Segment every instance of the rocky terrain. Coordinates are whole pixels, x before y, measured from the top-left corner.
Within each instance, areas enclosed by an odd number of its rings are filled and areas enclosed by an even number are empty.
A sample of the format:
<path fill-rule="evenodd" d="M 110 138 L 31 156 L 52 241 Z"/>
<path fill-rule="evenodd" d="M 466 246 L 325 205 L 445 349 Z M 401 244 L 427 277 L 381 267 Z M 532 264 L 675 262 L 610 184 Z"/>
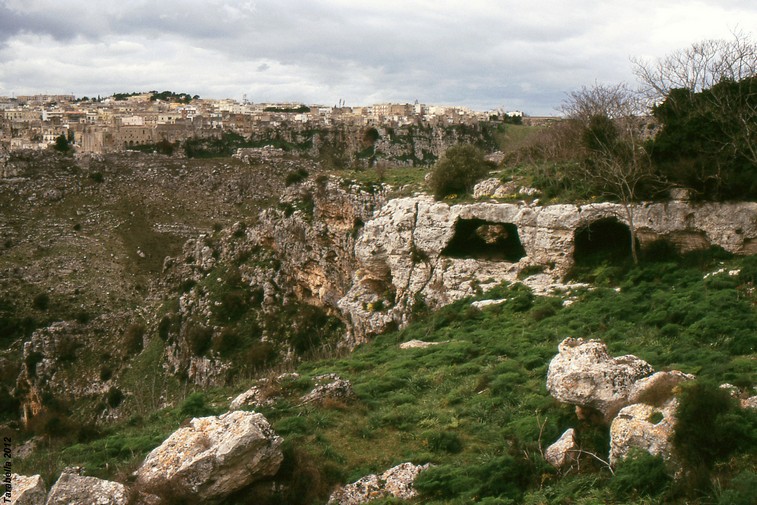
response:
<path fill-rule="evenodd" d="M 558 296 L 567 308 L 588 285 L 568 280 L 570 269 L 598 251 L 623 254 L 631 244 L 623 206 L 610 203 L 539 205 L 538 201 L 497 201 L 503 193 L 492 180 L 477 191 L 478 200 L 451 204 L 420 193 L 396 198 L 389 184 L 365 185 L 335 176 L 314 161 L 281 154 L 259 163 L 226 158 L 201 161 L 134 153 L 104 157 L 75 158 L 46 154 L 17 154 L 4 160 L 0 182 L 0 285 L 1 397 L 6 431 L 39 437 L 34 443 L 69 432 L 86 441 L 86 427 L 97 427 L 177 406 L 191 390 L 233 387 L 259 378 L 274 366 L 285 370 L 318 356 L 340 356 L 385 333 L 405 328 L 419 316 L 512 283 L 536 295 Z M 110 496 L 108 504 L 194 496 L 212 503 L 252 488 L 261 490 L 286 469 L 282 440 L 262 414 L 239 409 L 267 409 L 282 405 L 340 410 L 361 396 L 340 376 L 328 371 L 304 380 L 295 374 L 265 377 L 233 401 L 231 411 L 214 416 L 194 416 L 151 452 L 132 475 L 140 496 L 121 485 L 68 470 L 51 489 L 47 503 L 68 503 L 75 496 Z M 676 370 L 658 372 L 636 355 L 612 358 L 603 344 L 595 340 L 564 339 L 546 374 L 546 388 L 557 401 L 576 406 L 577 419 L 609 425 L 610 452 L 603 456 L 612 467 L 635 447 L 672 461 L 669 438 L 675 423 L 677 387 L 695 376 Z M 757 204 L 672 202 L 640 204 L 633 209 L 640 249 L 652 253 L 662 243 L 680 253 L 716 248 L 737 255 L 757 254 Z M 362 503 L 366 497 L 413 498 L 412 481 L 426 466 L 408 463 L 360 478 L 332 495 L 333 503 Z M 568 430 L 543 453 L 546 461 L 558 468 L 571 468 L 580 454 L 574 432 Z M 471 312 L 510 310 L 519 294 L 505 293 L 471 302 Z M 447 343 L 410 340 L 402 349 L 422 353 Z M 39 497 L 39 484 L 18 476 L 16 487 Z"/>

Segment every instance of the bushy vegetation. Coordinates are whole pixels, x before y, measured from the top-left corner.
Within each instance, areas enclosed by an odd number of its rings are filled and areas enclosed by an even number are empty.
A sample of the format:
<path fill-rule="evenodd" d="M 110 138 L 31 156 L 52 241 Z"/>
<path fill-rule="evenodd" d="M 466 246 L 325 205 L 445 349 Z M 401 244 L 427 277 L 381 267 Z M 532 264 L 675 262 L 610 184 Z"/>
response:
<path fill-rule="evenodd" d="M 303 492 L 287 495 L 293 504 L 322 502 L 333 484 L 349 482 L 405 461 L 435 465 L 416 481 L 423 503 L 629 504 L 644 503 L 747 503 L 754 495 L 755 413 L 739 409 L 724 391 L 709 385 L 729 382 L 747 390 L 757 381 L 754 364 L 757 323 L 753 285 L 756 270 L 754 258 L 733 259 L 720 253 L 623 266 L 607 278 L 607 286 L 573 293 L 570 307 L 562 303 L 566 296 L 536 297 L 521 285 L 503 285 L 479 298 L 509 298 L 507 303 L 481 310 L 470 307 L 471 299 L 461 300 L 427 315 L 405 329 L 380 336 L 348 356 L 302 362 L 298 368 L 301 378 L 279 386 L 284 399 L 262 411 L 287 443 L 286 459 L 279 476 Z M 659 369 L 678 369 L 700 378 L 682 390 L 678 450 L 690 468 L 704 467 L 681 486 L 661 459 L 638 452 L 616 467 L 614 475 L 593 457 L 583 456 L 577 468 L 560 474 L 545 463 L 541 452 L 568 427 L 576 428 L 582 449 L 602 456 L 608 453 L 607 427 L 594 427 L 576 419 L 572 408 L 556 403 L 545 390 L 546 369 L 561 340 L 567 336 L 604 339 L 614 355 L 633 353 Z M 134 464 L 187 417 L 221 412 L 239 388 L 191 394 L 174 409 L 142 412 L 142 418 L 64 449 L 59 464 L 82 464 L 103 476 Z M 312 376 L 333 372 L 351 380 L 357 398 L 349 404 L 302 405 L 296 400 L 312 386 Z M 308 348 L 320 315 L 298 308 L 280 317 L 293 322 L 291 338 Z M 432 348 L 400 350 L 398 343 L 413 339 L 441 342 Z M 234 352 L 237 337 L 226 336 L 231 343 L 209 343 L 233 354 L 246 352 L 244 345 Z M 590 270 L 609 268 L 601 264 L 584 266 L 584 276 L 597 275 Z M 268 502 L 285 499 L 275 492 Z"/>
<path fill-rule="evenodd" d="M 435 198 L 440 199 L 453 194 L 464 195 L 472 192 L 474 185 L 494 167 L 487 162 L 482 151 L 471 145 L 461 144 L 450 147 L 436 164 L 433 169 L 429 181 L 429 186 Z"/>

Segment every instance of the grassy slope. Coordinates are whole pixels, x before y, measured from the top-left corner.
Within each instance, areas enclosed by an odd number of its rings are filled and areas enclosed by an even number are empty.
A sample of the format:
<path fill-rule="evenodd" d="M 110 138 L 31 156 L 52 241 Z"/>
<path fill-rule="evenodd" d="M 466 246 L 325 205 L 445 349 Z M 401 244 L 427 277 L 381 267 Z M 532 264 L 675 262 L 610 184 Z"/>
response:
<path fill-rule="evenodd" d="M 426 493 L 423 503 L 471 503 L 489 497 L 487 503 L 650 503 L 672 497 L 662 494 L 657 499 L 614 492 L 612 475 L 590 459 L 582 460 L 581 471 L 559 476 L 544 463 L 540 452 L 568 427 L 579 428 L 582 447 L 607 455 L 607 431 L 580 425 L 570 407 L 558 405 L 545 391 L 546 369 L 560 341 L 567 336 L 604 339 L 614 355 L 632 353 L 650 362 L 657 370 L 678 369 L 717 381 L 749 388 L 757 382 L 755 346 L 757 323 L 753 288 L 757 275 L 757 258 L 651 263 L 628 271 L 600 265 L 587 273 L 610 286 L 578 294 L 575 303 L 563 308 L 562 297 L 535 299 L 521 287 L 501 288 L 480 298 L 509 297 L 508 303 L 481 311 L 471 308 L 467 299 L 427 315 L 404 330 L 383 335 L 347 356 L 301 364 L 298 371 L 304 377 L 289 386 L 290 398 L 262 410 L 287 442 L 287 472 L 295 476 L 290 495 L 275 497 L 272 502 L 318 503 L 333 483 L 347 482 L 405 461 L 438 465 L 421 484 Z M 55 468 L 78 463 L 95 475 L 122 477 L 189 414 L 218 413 L 226 407 L 228 397 L 241 391 L 244 386 L 191 397 L 182 406 L 136 417 L 91 441 L 72 446 L 51 448 Z M 358 399 L 349 404 L 297 405 L 297 396 L 308 390 L 312 376 L 333 371 L 352 381 Z M 755 472 L 755 447 L 746 445 L 740 453 L 719 464 L 716 471 L 721 486 L 727 487 L 731 476 L 744 469 Z M 447 343 L 426 349 L 400 350 L 398 344 L 413 338 Z M 18 462 L 18 471 L 32 471 L 35 462 Z M 703 279 L 705 273 L 724 267 L 725 272 Z M 741 269 L 737 276 L 727 274 L 731 269 Z M 712 495 L 698 503 L 711 503 Z"/>

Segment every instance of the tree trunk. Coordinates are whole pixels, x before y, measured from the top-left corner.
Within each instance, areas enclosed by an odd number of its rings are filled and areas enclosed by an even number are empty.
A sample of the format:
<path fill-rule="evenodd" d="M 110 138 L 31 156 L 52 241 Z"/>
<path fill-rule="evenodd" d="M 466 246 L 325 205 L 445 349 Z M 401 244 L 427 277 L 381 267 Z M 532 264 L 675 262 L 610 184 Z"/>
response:
<path fill-rule="evenodd" d="M 634 217 L 633 204 L 629 202 L 624 202 L 624 207 L 629 227 L 631 242 L 631 252 L 632 258 L 634 265 L 638 265 L 639 261 L 638 256 L 637 244 Z"/>

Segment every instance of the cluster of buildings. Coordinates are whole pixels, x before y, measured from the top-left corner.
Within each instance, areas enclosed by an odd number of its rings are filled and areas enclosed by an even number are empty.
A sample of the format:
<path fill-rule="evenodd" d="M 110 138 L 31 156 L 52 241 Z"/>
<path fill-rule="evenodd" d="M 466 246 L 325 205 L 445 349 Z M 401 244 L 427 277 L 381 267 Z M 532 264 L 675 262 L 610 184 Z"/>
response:
<path fill-rule="evenodd" d="M 379 104 L 362 107 L 303 105 L 298 103 L 270 104 L 256 104 L 246 101 L 201 99 L 197 98 L 188 102 L 157 99 L 153 93 L 125 95 L 93 99 L 78 99 L 72 95 L 42 95 L 10 97 L 0 97 L 0 146 L 1 150 L 43 149 L 53 144 L 63 134 L 78 152 L 99 153 L 127 150 L 136 146 L 166 142 L 175 143 L 191 138 L 217 137 L 227 130 L 247 137 L 266 129 L 281 127 L 309 128 L 313 129 L 337 125 L 380 126 L 398 127 L 415 124 L 426 126 L 469 124 L 501 118 L 503 112 L 476 112 L 463 107 L 433 106 L 422 104 Z"/>

